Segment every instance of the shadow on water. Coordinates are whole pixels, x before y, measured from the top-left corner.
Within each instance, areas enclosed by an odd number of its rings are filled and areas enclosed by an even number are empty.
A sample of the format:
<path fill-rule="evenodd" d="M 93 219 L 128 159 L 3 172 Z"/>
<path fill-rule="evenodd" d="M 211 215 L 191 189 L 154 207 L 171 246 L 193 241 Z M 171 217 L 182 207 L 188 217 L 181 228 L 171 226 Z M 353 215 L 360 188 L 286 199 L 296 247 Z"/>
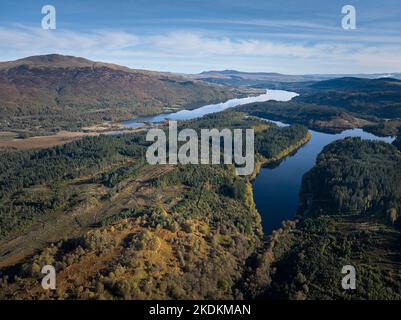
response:
<path fill-rule="evenodd" d="M 262 167 L 253 184 L 254 190 L 254 198 L 256 206 L 262 217 L 262 225 L 265 233 L 269 234 L 274 230 L 280 227 L 283 220 L 287 220 L 293 218 L 297 211 L 299 200 L 299 194 L 303 175 L 314 166 L 318 155 L 323 149 L 327 145 L 334 141 L 348 137 L 358 137 L 369 140 L 382 141 L 390 143 L 395 139 L 392 137 L 379 137 L 359 129 L 351 129 L 338 134 L 333 134 L 311 131 L 312 137 L 308 143 L 281 161 Z"/>

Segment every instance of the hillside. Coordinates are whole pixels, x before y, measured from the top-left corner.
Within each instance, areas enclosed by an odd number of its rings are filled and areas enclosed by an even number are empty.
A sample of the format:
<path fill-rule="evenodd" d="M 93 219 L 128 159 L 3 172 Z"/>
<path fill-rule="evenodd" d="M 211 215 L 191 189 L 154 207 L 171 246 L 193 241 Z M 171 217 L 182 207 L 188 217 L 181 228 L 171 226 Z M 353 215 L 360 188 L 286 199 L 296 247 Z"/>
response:
<path fill-rule="evenodd" d="M 232 166 L 216 165 L 193 166 L 147 165 L 143 158 L 146 145 L 143 132 L 126 135 L 91 137 L 62 146 L 35 151 L 2 152 L 1 175 L 4 182 L 0 189 L 0 297 L 4 299 L 253 299 L 400 299 L 401 234 L 398 226 L 400 205 L 399 171 L 401 155 L 395 147 L 382 143 L 349 139 L 333 143 L 324 149 L 316 165 L 304 178 L 302 192 L 302 206 L 297 220 L 285 222 L 264 241 L 262 234 L 260 217 L 254 206 L 251 183 L 248 178 L 235 176 Z M 300 126 L 278 127 L 232 110 L 228 110 L 184 123 L 198 130 L 209 126 L 255 129 L 257 160 L 261 157 L 275 158 L 305 138 L 308 129 Z M 57 291 L 43 291 L 40 286 L 40 269 L 45 263 L 54 265 L 58 274 Z M 357 290 L 350 292 L 341 289 L 341 266 L 353 264 L 357 270 Z"/>
<path fill-rule="evenodd" d="M 301 204 L 297 220 L 283 223 L 283 227 L 272 234 L 264 252 L 256 258 L 254 270 L 246 282 L 250 298 L 295 299 L 357 299 L 401 299 L 401 254 L 400 209 L 401 153 L 391 145 L 383 143 L 350 138 L 332 143 L 325 148 L 319 156 L 315 167 L 304 176 L 301 192 Z M 344 276 L 341 272 L 344 265 L 353 265 L 356 270 L 356 290 L 342 290 L 341 281 Z"/>
<path fill-rule="evenodd" d="M 390 91 L 394 90 L 396 91 L 400 90 L 401 84 L 401 80 L 390 78 L 368 79 L 353 77 L 342 77 L 344 78 L 333 79 L 322 81 L 316 83 L 311 85 L 312 88 L 319 89 L 330 90 L 351 91 L 364 91 L 368 90 L 383 91 Z"/>
<path fill-rule="evenodd" d="M 250 115 L 272 120 L 276 121 L 280 121 L 291 124 L 301 124 L 306 126 L 311 129 L 325 132 L 334 133 L 342 132 L 344 130 L 363 126 L 368 122 L 354 117 L 339 108 L 334 107 L 330 107 L 314 104 L 303 103 L 290 101 L 286 102 L 267 101 L 265 102 L 259 102 L 241 106 L 236 109 L 245 112 Z"/>
<path fill-rule="evenodd" d="M 240 91 L 218 85 L 190 79 L 174 74 L 131 69 L 116 65 L 91 61 L 81 58 L 58 55 L 36 56 L 14 61 L 0 63 L 0 121 L 2 130 L 13 129 L 44 129 L 53 130 L 63 128 L 69 130 L 90 123 L 98 123 L 109 120 L 124 119 L 140 115 L 147 115 L 185 108 L 191 108 L 213 102 L 226 100 L 241 95 Z"/>
<path fill-rule="evenodd" d="M 289 82 L 304 81 L 311 80 L 312 77 L 305 76 L 301 75 L 289 75 L 271 72 L 244 72 L 233 70 L 224 70 L 220 71 L 216 70 L 217 71 L 211 70 L 213 71 L 207 71 L 203 72 L 196 76 L 201 79 L 206 78 L 227 79 L 225 80 L 234 79 L 239 79 L 252 81 L 278 81 Z"/>
<path fill-rule="evenodd" d="M 320 105 L 337 107 L 359 116 L 393 119 L 401 117 L 401 80 L 388 78 L 372 79 L 346 77 L 344 78 L 334 79 L 316 83 L 309 86 L 312 90 L 294 99 L 297 102 L 311 103 Z"/>
<path fill-rule="evenodd" d="M 212 70 L 199 73 L 201 74 L 190 75 L 195 79 L 199 79 L 210 82 L 228 85 L 241 86 L 250 86 L 260 88 L 290 90 L 300 92 L 308 91 L 316 83 L 322 81 L 322 82 L 344 78 L 375 79 L 383 78 L 388 79 L 392 78 L 401 80 L 401 73 L 385 74 L 357 74 L 353 75 L 333 74 L 314 74 L 294 75 L 271 72 L 246 72 L 234 70 Z"/>
<path fill-rule="evenodd" d="M 260 217 L 254 205 L 251 184 L 248 178 L 236 176 L 232 165 L 162 165 L 150 166 L 143 157 L 147 145 L 143 132 L 126 135 L 91 137 L 62 146 L 35 151 L 1 152 L 1 179 L 6 182 L 0 186 L 0 298 L 7 299 L 25 298 L 80 299 L 243 299 L 241 282 L 247 267 L 247 261 L 263 243 Z M 223 127 L 254 128 L 256 132 L 256 152 L 266 157 L 277 157 L 306 137 L 307 129 L 300 126 L 281 128 L 256 119 L 245 118 L 243 114 L 230 110 L 181 124 L 185 127 L 189 125 L 196 130 L 217 124 Z M 43 292 L 38 281 L 43 263 L 55 265 L 58 275 L 56 292 Z"/>
<path fill-rule="evenodd" d="M 241 106 L 237 109 L 252 115 L 293 124 L 300 124 L 305 125 L 312 129 L 325 132 L 336 133 L 345 130 L 359 127 L 376 134 L 386 136 L 399 134 L 401 129 L 401 80 L 388 78 L 372 79 L 347 77 L 310 83 L 305 81 L 302 85 L 294 83 L 298 88 L 292 87 L 300 95 L 287 102 L 276 102 L 270 101 L 253 103 Z"/>
<path fill-rule="evenodd" d="M 300 211 L 309 216 L 317 216 L 322 210 L 332 215 L 352 215 L 359 214 L 368 215 L 372 214 L 386 221 L 393 223 L 398 219 L 401 208 L 401 155 L 394 146 L 384 143 L 365 141 L 355 138 L 347 138 L 347 139 L 328 145 L 318 157 L 316 166 L 305 175 L 301 192 L 301 207 Z"/>
<path fill-rule="evenodd" d="M 297 90 L 317 81 L 331 79 L 331 76 L 317 75 L 318 76 L 308 75 L 291 75 L 269 72 L 244 72 L 233 70 L 224 70 L 220 71 L 216 70 L 217 71 L 206 71 L 199 74 L 192 75 L 192 78 L 219 84 L 234 86 L 250 86 L 260 88 L 291 90 Z"/>

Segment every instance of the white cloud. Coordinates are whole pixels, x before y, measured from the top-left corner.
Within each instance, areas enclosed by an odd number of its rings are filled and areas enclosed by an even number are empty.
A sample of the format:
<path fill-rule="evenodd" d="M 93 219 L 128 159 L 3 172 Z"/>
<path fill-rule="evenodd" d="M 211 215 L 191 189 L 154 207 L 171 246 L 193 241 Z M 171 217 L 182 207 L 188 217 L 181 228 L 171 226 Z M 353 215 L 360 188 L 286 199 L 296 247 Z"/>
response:
<path fill-rule="evenodd" d="M 401 43 L 387 44 L 382 44 L 374 46 L 348 41 L 325 41 L 325 39 L 311 43 L 306 41 L 271 38 L 261 39 L 237 39 L 224 36 L 212 36 L 194 32 L 173 32 L 161 35 L 138 35 L 130 32 L 109 30 L 103 30 L 83 33 L 63 29 L 52 31 L 18 25 L 10 27 L 0 27 L 0 60 L 10 60 L 31 55 L 50 53 L 68 54 L 127 65 L 131 67 L 135 67 L 183 72 L 196 72 L 213 68 L 226 68 L 259 71 L 272 71 L 290 73 L 324 73 L 395 72 L 401 70 Z"/>
<path fill-rule="evenodd" d="M 285 57 L 310 58 L 325 57 L 329 54 L 336 53 L 343 53 L 350 49 L 345 49 L 340 46 L 332 45 L 320 45 L 308 46 L 304 44 L 288 44 L 284 43 L 251 39 L 247 40 L 232 40 L 226 37 L 220 38 L 216 38 L 206 37 L 199 34 L 186 32 L 177 32 L 162 36 L 155 37 L 153 43 L 160 49 L 165 52 L 172 53 L 177 53 L 181 55 L 192 55 L 201 56 L 220 55 L 243 56 L 256 57 L 254 56 L 276 57 L 276 56 Z"/>
<path fill-rule="evenodd" d="M 89 33 L 82 33 L 66 30 L 44 30 L 40 28 L 33 28 L 16 25 L 10 28 L 0 28 L 0 48 L 4 51 L 18 50 L 22 53 L 49 51 L 55 52 L 68 50 L 74 52 L 74 50 L 78 52 L 104 52 L 125 49 L 131 46 L 135 46 L 138 42 L 138 37 L 131 33 L 115 31 L 100 31 Z"/>

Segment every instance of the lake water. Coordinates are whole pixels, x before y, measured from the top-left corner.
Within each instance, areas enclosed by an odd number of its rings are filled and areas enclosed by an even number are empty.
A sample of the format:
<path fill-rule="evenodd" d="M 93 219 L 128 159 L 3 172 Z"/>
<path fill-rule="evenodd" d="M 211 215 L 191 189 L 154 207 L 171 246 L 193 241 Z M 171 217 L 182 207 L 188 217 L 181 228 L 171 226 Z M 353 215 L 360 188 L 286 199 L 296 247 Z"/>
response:
<path fill-rule="evenodd" d="M 272 167 L 263 167 L 253 184 L 255 204 L 262 217 L 262 225 L 265 233 L 270 234 L 273 230 L 281 227 L 281 221 L 293 218 L 297 211 L 299 199 L 299 192 L 303 175 L 313 167 L 319 154 L 325 146 L 334 141 L 348 137 L 360 137 L 364 139 L 383 141 L 389 143 L 393 142 L 394 138 L 390 137 L 382 138 L 366 132 L 361 129 L 347 130 L 339 134 L 328 134 L 314 131 L 310 131 L 312 135 L 311 140 L 292 155 Z M 286 124 L 278 123 L 282 126 Z"/>
<path fill-rule="evenodd" d="M 266 90 L 266 93 L 253 97 L 231 99 L 225 102 L 207 105 L 193 110 L 183 110 L 173 113 L 167 113 L 154 116 L 136 118 L 122 122 L 122 124 L 133 127 L 139 127 L 144 125 L 143 122 L 154 123 L 159 123 L 168 120 L 189 120 L 201 117 L 205 115 L 222 111 L 226 109 L 254 102 L 262 102 L 271 100 L 278 101 L 288 101 L 298 95 L 297 93 L 280 90 Z"/>
<path fill-rule="evenodd" d="M 268 235 L 273 230 L 280 227 L 282 221 L 293 218 L 297 211 L 298 205 L 301 182 L 303 175 L 314 166 L 317 156 L 326 145 L 336 140 L 348 137 L 360 137 L 364 139 L 378 140 L 390 143 L 394 140 L 392 137 L 382 138 L 366 132 L 361 129 L 346 130 L 340 134 L 329 134 L 313 131 L 311 131 L 312 137 L 310 141 L 296 152 L 279 163 L 272 167 L 263 167 L 253 183 L 254 191 L 254 198 L 256 206 L 261 215 L 264 232 Z M 279 90 L 266 90 L 266 93 L 255 97 L 251 97 L 236 99 L 232 99 L 222 103 L 208 105 L 192 110 L 183 110 L 178 112 L 162 114 L 155 116 L 138 118 L 124 121 L 123 124 L 134 127 L 144 126 L 143 122 L 154 123 L 158 123 L 167 120 L 188 120 L 204 116 L 204 115 L 222 111 L 226 109 L 253 102 L 260 102 L 272 100 L 279 101 L 288 101 L 298 95 L 297 93 Z M 275 123 L 279 126 L 286 126 L 287 124 L 276 121 L 270 121 Z"/>

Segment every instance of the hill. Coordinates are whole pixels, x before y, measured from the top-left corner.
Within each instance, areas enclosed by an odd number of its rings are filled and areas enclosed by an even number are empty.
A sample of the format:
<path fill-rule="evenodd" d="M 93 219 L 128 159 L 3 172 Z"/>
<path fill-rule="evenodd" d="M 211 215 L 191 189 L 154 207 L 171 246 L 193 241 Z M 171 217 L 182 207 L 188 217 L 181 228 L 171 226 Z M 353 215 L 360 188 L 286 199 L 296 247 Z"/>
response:
<path fill-rule="evenodd" d="M 395 147 L 389 144 L 362 140 L 358 138 L 349 138 L 326 146 L 322 153 L 318 157 L 316 166 L 305 175 L 301 192 L 301 211 L 311 216 L 317 215 L 323 211 L 335 215 L 367 215 L 372 214 L 393 223 L 399 218 L 398 214 L 401 208 L 401 155 Z"/>
<path fill-rule="evenodd" d="M 399 135 L 401 128 L 401 80 L 390 78 L 369 79 L 365 78 L 346 77 L 315 82 L 289 83 L 285 89 L 297 91 L 300 95 L 288 102 L 274 102 L 270 101 L 253 103 L 239 107 L 238 109 L 252 115 L 293 124 L 297 123 L 305 125 L 312 129 L 327 132 L 337 132 L 358 127 L 378 135 Z"/>
<path fill-rule="evenodd" d="M 380 118 L 393 119 L 401 117 L 401 80 L 390 78 L 370 79 L 347 77 L 344 78 L 333 79 L 316 83 L 310 86 L 311 90 L 296 98 L 295 101 L 337 107 L 360 116 L 371 116 Z"/>
<path fill-rule="evenodd" d="M 385 74 L 357 74 L 353 75 L 335 74 L 316 74 L 294 75 L 284 74 L 272 72 L 246 72 L 234 70 L 212 70 L 202 72 L 199 74 L 192 75 L 192 78 L 204 80 L 209 82 L 229 85 L 244 86 L 251 86 L 261 88 L 279 89 L 288 90 L 294 90 L 300 93 L 308 90 L 316 83 L 322 81 L 336 80 L 343 78 L 357 78 L 369 80 L 382 78 L 385 79 L 401 79 L 401 73 Z"/>
<path fill-rule="evenodd" d="M 391 145 L 380 142 L 366 141 L 356 138 L 351 138 L 334 142 L 326 147 L 318 157 L 316 165 L 304 176 L 302 184 L 300 214 L 297 220 L 283 223 L 283 227 L 273 233 L 265 250 L 256 260 L 255 269 L 247 281 L 250 298 L 257 298 L 313 300 L 344 299 L 401 299 L 400 272 L 401 261 L 400 202 L 400 172 L 401 153 Z M 341 271 L 344 265 L 353 265 L 356 271 L 356 290 L 343 290 L 341 284 L 344 275 Z"/>
<path fill-rule="evenodd" d="M 143 132 L 122 135 L 90 137 L 61 146 L 35 151 L 1 152 L 0 175 L 4 184 L 0 184 L 0 299 L 7 299 L 207 299 L 243 299 L 241 282 L 249 259 L 262 243 L 261 220 L 253 202 L 251 181 L 246 177 L 237 177 L 232 165 L 148 165 L 145 159 L 147 143 Z M 294 148 L 307 137 L 307 129 L 300 126 L 280 128 L 260 120 L 248 118 L 232 109 L 181 124 L 180 129 L 189 126 L 198 131 L 216 125 L 220 128 L 254 128 L 256 133 L 255 151 L 262 156 L 276 158 Z M 43 263 L 54 265 L 57 270 L 57 291 L 43 291 L 38 280 Z"/>
<path fill-rule="evenodd" d="M 371 79 L 352 77 L 342 77 L 344 78 L 333 79 L 321 81 L 310 86 L 313 88 L 328 90 L 340 90 L 349 91 L 364 90 L 362 91 L 370 90 L 374 90 L 376 91 L 381 90 L 385 91 L 394 90 L 400 90 L 401 86 L 401 80 L 396 79 L 392 78 L 385 78 Z"/>
<path fill-rule="evenodd" d="M 237 86 L 251 86 L 260 88 L 281 89 L 291 89 L 305 86 L 308 82 L 312 83 L 315 81 L 330 79 L 330 76 L 289 75 L 271 72 L 244 72 L 233 70 L 212 71 L 207 71 L 191 76 L 195 79 L 198 79 L 214 83 Z"/>
<path fill-rule="evenodd" d="M 0 121 L 2 130 L 12 129 L 37 128 L 53 130 L 62 128 L 70 130 L 83 124 L 96 123 L 107 120 L 124 119 L 140 115 L 147 115 L 185 108 L 191 108 L 205 104 L 229 99 L 241 95 L 238 90 L 228 88 L 223 86 L 190 79 L 174 74 L 132 69 L 116 65 L 99 62 L 95 62 L 81 58 L 51 54 L 53 55 L 35 56 L 13 61 L 0 63 Z"/>

